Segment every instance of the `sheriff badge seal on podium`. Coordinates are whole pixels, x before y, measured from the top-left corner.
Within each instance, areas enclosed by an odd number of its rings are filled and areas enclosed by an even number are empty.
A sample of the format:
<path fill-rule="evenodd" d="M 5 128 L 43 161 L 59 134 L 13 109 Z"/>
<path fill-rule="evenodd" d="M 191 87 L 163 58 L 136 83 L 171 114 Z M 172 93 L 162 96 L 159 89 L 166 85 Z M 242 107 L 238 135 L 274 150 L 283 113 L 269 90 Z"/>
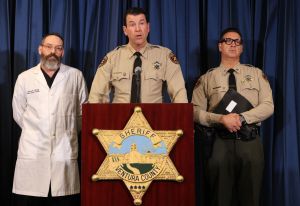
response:
<path fill-rule="evenodd" d="M 165 131 L 154 131 L 149 124 L 142 112 L 141 107 L 135 107 L 134 112 L 123 130 L 109 130 L 93 129 L 93 133 L 98 139 L 105 150 L 107 155 L 96 173 L 92 177 L 92 181 L 107 180 L 123 180 L 123 181 L 133 197 L 135 205 L 142 205 L 142 198 L 153 180 L 174 180 L 181 183 L 184 179 L 178 172 L 169 156 L 170 152 L 177 141 L 183 134 L 183 130 Z"/>

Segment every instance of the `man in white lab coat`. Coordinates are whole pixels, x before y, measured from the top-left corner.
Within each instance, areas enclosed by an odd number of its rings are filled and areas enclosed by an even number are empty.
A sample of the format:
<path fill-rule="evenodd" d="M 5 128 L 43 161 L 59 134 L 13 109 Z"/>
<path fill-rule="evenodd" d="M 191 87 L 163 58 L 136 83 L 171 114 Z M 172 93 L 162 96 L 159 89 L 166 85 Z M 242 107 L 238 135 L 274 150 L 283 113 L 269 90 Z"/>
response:
<path fill-rule="evenodd" d="M 14 118 L 22 130 L 21 136 L 19 142 L 17 162 L 16 162 L 13 186 L 14 199 L 15 205 L 40 205 L 44 206 L 49 205 L 61 205 L 65 206 L 70 205 L 80 205 L 79 196 L 80 189 L 79 172 L 77 160 L 78 156 L 78 139 L 77 135 L 81 128 L 82 104 L 87 101 L 88 93 L 84 78 L 81 72 L 77 69 L 65 65 L 61 63 L 64 52 L 64 40 L 58 33 L 52 33 L 46 35 L 42 40 L 38 49 L 41 59 L 38 65 L 28 70 L 21 73 L 18 77 L 15 85 L 12 105 Z"/>

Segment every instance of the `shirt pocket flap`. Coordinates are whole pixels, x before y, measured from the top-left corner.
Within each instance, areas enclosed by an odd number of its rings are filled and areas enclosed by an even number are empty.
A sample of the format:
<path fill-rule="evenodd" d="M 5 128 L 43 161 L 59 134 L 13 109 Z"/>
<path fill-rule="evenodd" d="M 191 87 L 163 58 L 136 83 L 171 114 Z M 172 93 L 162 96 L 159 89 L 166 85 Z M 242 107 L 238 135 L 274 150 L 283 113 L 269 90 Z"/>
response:
<path fill-rule="evenodd" d="M 242 84 L 242 88 L 240 89 L 245 90 L 255 90 L 259 91 L 259 86 L 257 82 L 255 81 L 246 81 Z"/>
<path fill-rule="evenodd" d="M 129 79 L 130 77 L 130 76 L 129 72 L 116 72 L 112 73 L 112 80 L 118 80 L 118 81 L 122 79 Z"/>
<path fill-rule="evenodd" d="M 161 79 L 160 75 L 155 71 L 151 71 L 149 72 L 145 72 L 145 77 L 144 75 L 145 80 L 147 80 L 151 79 L 156 80 Z"/>
<path fill-rule="evenodd" d="M 226 85 L 227 86 L 216 85 L 210 88 L 210 92 L 209 93 L 214 94 L 218 93 L 217 94 L 221 92 L 222 93 L 229 91 L 228 90 L 228 86 Z"/>

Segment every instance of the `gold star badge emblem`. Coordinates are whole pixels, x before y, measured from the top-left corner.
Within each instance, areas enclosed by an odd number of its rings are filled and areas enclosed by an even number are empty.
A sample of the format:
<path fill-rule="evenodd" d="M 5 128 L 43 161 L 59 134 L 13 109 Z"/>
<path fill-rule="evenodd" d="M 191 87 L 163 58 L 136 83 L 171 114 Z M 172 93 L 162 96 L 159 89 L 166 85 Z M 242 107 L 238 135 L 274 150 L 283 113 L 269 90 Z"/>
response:
<path fill-rule="evenodd" d="M 105 130 L 93 129 L 93 133 L 98 139 L 105 150 L 107 155 L 97 172 L 92 177 L 92 181 L 105 180 L 114 180 L 119 179 L 123 181 L 134 199 L 134 205 L 142 205 L 142 198 L 153 180 L 174 180 L 181 183 L 184 179 L 178 172 L 169 156 L 169 154 L 179 137 L 183 135 L 183 130 L 167 131 L 154 131 L 149 124 L 142 112 L 141 107 L 135 107 L 134 112 L 123 130 Z"/>

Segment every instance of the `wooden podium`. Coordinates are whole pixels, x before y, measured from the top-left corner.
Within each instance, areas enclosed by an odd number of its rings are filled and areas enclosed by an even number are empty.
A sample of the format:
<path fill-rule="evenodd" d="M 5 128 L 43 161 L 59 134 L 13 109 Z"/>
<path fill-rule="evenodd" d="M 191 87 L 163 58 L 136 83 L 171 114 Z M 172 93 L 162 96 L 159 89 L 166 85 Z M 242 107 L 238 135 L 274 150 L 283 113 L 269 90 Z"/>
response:
<path fill-rule="evenodd" d="M 95 182 L 91 181 L 91 176 L 96 173 L 107 154 L 98 140 L 92 133 L 93 128 L 108 130 L 122 130 L 125 126 L 133 113 L 135 106 L 142 107 L 142 112 L 153 130 L 173 130 L 182 129 L 184 133 L 174 146 L 169 155 L 178 171 L 184 178 L 184 182 L 154 180 L 143 197 L 142 206 L 170 206 L 195 206 L 195 180 L 194 157 L 193 113 L 193 109 L 192 104 L 85 104 L 83 107 L 83 120 L 81 145 L 81 206 L 106 206 L 133 205 L 133 198 L 122 180 L 102 180 Z"/>

